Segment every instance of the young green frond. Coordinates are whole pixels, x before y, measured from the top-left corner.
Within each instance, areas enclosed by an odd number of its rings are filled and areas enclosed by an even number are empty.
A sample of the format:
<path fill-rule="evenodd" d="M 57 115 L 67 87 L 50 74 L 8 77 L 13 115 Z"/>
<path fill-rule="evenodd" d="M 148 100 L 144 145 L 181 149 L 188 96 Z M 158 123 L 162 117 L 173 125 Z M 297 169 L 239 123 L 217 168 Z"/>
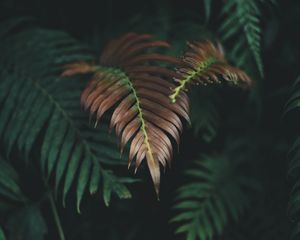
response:
<path fill-rule="evenodd" d="M 117 134 L 121 139 L 121 151 L 130 140 L 129 167 L 135 158 L 135 168 L 138 169 L 143 159 L 146 159 L 155 188 L 157 195 L 159 194 L 160 176 L 160 164 L 164 167 L 170 164 L 173 155 L 172 138 L 178 144 L 183 126 L 181 118 L 188 120 L 189 105 L 187 96 L 183 94 L 179 97 L 176 104 L 172 104 L 169 99 L 170 89 L 174 88 L 174 85 L 166 80 L 179 76 L 176 72 L 157 65 L 156 62 L 162 62 L 174 64 L 179 64 L 182 62 L 176 58 L 169 56 L 147 52 L 150 48 L 157 47 L 169 47 L 169 44 L 163 41 L 154 41 L 152 35 L 144 34 L 129 33 L 121 37 L 110 42 L 103 51 L 100 60 L 99 65 L 89 65 L 86 63 L 67 65 L 62 75 L 70 75 L 81 73 L 94 72 L 93 77 L 81 95 L 81 102 L 85 109 L 89 110 L 91 114 L 96 116 L 96 124 L 101 119 L 105 112 L 112 108 L 114 109 L 111 119 L 110 127 L 115 129 Z"/>
<path fill-rule="evenodd" d="M 179 84 L 172 91 L 169 97 L 174 104 L 182 93 L 182 92 L 186 90 L 188 85 L 193 84 L 200 84 L 205 85 L 210 84 L 221 83 L 222 78 L 230 83 L 244 87 L 248 87 L 251 83 L 251 79 L 246 73 L 239 69 L 230 65 L 225 58 L 223 49 L 220 43 L 216 45 L 209 41 L 200 42 L 188 43 L 189 49 L 184 55 L 182 61 L 182 65 L 177 71 L 177 76 L 173 79 Z"/>
<path fill-rule="evenodd" d="M 226 157 L 219 155 L 212 155 L 210 156 L 205 156 L 195 162 L 194 168 L 186 171 L 186 176 L 192 178 L 191 182 L 179 188 L 176 193 L 174 209 L 177 211 L 177 214 L 171 221 L 179 224 L 176 233 L 184 233 L 187 240 L 205 239 L 210 240 L 222 234 L 226 225 L 230 220 L 237 221 L 239 217 L 243 212 L 249 203 L 245 189 L 253 188 L 251 182 L 239 172 L 238 167 Z"/>

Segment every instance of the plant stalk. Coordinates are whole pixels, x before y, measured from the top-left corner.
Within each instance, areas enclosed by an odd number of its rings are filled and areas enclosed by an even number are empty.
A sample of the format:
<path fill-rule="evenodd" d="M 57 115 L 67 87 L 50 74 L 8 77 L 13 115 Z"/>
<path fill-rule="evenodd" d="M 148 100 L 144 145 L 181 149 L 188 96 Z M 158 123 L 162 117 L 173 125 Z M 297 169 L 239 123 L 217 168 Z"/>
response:
<path fill-rule="evenodd" d="M 61 240 L 65 240 L 65 237 L 61 223 L 56 206 L 53 198 L 52 193 L 49 193 L 49 200 L 52 212 L 53 212 L 54 220 L 57 227 L 59 238 Z"/>

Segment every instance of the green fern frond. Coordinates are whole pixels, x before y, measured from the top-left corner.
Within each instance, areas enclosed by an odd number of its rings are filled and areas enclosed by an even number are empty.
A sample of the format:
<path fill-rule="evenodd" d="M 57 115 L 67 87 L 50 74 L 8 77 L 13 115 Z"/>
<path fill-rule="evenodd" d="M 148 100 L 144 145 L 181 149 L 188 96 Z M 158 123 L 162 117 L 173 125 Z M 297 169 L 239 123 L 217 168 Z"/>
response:
<path fill-rule="evenodd" d="M 37 142 L 41 142 L 40 153 L 40 162 L 42 170 L 46 177 L 55 176 L 55 187 L 57 191 L 62 186 L 63 203 L 72 185 L 76 183 L 77 206 L 78 212 L 84 192 L 88 189 L 91 194 L 95 193 L 99 187 L 101 181 L 110 181 L 111 176 L 117 182 L 117 178 L 103 169 L 101 163 L 114 162 L 120 162 L 120 155 L 117 150 L 116 141 L 104 131 L 92 129 L 87 125 L 88 121 L 87 117 L 80 108 L 79 100 L 86 81 L 75 78 L 63 78 L 59 77 L 61 70 L 59 66 L 71 61 L 86 60 L 93 60 L 93 56 L 87 47 L 82 46 L 70 36 L 62 32 L 51 31 L 38 28 L 31 28 L 7 37 L 1 42 L 0 51 L 0 64 L 1 68 L 0 75 L 0 101 L 3 106 L 0 111 L 0 135 L 6 147 L 8 155 L 15 148 L 23 152 L 25 157 L 29 158 L 31 150 L 38 147 Z M 116 192 L 120 197 L 129 196 L 130 194 L 124 185 L 123 192 Z M 108 128 L 104 123 L 101 128 Z"/>
<path fill-rule="evenodd" d="M 248 179 L 237 170 L 237 166 L 224 156 L 215 155 L 205 156 L 196 161 L 193 168 L 186 171 L 186 175 L 192 179 L 192 182 L 181 187 L 177 190 L 174 209 L 178 211 L 177 215 L 170 221 L 175 222 L 181 225 L 177 229 L 176 233 L 184 233 L 187 240 L 204 239 L 211 239 L 222 234 L 226 225 L 230 220 L 237 221 L 239 217 L 247 207 L 249 203 L 245 190 L 253 187 Z"/>
<path fill-rule="evenodd" d="M 225 2 L 222 15 L 224 16 L 224 20 L 219 30 L 221 35 L 222 40 L 230 42 L 231 41 L 235 41 L 231 51 L 232 58 L 237 60 L 237 66 L 243 66 L 248 61 L 250 54 L 251 54 L 257 66 L 258 72 L 262 78 L 264 74 L 263 65 L 261 54 L 261 19 L 260 1 L 256 0 L 231 0 Z M 233 39 L 238 39 L 237 42 Z M 250 49 L 248 51 L 244 49 Z"/>
<path fill-rule="evenodd" d="M 290 239 L 294 240 L 299 239 L 300 235 L 300 220 L 299 216 L 300 208 L 300 187 L 299 189 L 300 183 L 300 139 L 299 134 L 294 144 L 289 153 L 290 158 L 288 168 L 288 174 L 287 172 L 288 177 L 292 182 L 293 186 L 291 192 L 290 198 L 288 203 L 288 207 L 287 211 L 288 215 L 294 223 L 293 230 L 290 235 Z M 294 111 L 300 107 L 300 91 L 299 87 L 300 79 L 299 75 L 294 84 L 291 96 L 288 100 L 284 110 L 284 114 Z"/>
<path fill-rule="evenodd" d="M 300 235 L 300 227 L 299 229 L 300 221 L 299 215 L 300 209 L 300 193 L 299 189 L 300 183 L 300 157 L 299 159 L 300 153 L 299 146 L 300 142 L 300 138 L 298 136 L 298 138 L 295 142 L 290 152 L 291 159 L 289 160 L 288 171 L 288 177 L 292 182 L 293 186 L 291 192 L 287 208 L 287 213 L 293 223 L 293 229 L 292 231 L 289 239 L 294 240 L 299 239 Z"/>
<path fill-rule="evenodd" d="M 25 201 L 26 199 L 23 194 L 20 188 L 19 177 L 17 173 L 11 165 L 0 156 L 0 202 L 5 200 L 10 201 L 17 203 L 20 203 Z"/>
<path fill-rule="evenodd" d="M 123 199 L 126 199 L 131 198 L 131 194 L 130 193 L 123 183 L 124 182 L 131 182 L 133 181 L 128 178 L 129 179 L 119 179 L 110 172 L 108 171 L 106 172 L 105 173 L 106 177 L 104 177 L 103 190 L 103 196 L 104 202 L 106 206 L 110 206 L 109 205 L 111 198 L 112 192 L 116 192 L 119 197 Z"/>
<path fill-rule="evenodd" d="M 283 115 L 285 115 L 289 112 L 294 110 L 299 107 L 300 107 L 300 76 L 298 76 L 298 77 L 295 81 L 293 87 L 292 93 L 285 106 L 284 113 Z"/>

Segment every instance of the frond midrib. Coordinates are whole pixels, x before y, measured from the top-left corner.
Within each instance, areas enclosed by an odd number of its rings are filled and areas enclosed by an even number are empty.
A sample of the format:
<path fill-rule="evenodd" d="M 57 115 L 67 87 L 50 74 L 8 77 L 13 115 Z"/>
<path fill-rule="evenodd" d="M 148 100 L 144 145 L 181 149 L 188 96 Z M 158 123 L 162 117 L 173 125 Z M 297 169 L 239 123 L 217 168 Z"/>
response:
<path fill-rule="evenodd" d="M 209 57 L 204 61 L 200 62 L 196 70 L 192 70 L 189 72 L 185 78 L 179 81 L 179 85 L 175 88 L 173 89 L 173 93 L 168 97 L 170 98 L 172 103 L 175 103 L 180 93 L 186 89 L 186 85 L 192 81 L 198 75 L 199 75 L 207 69 L 212 65 L 218 62 L 218 60 L 214 57 Z"/>
<path fill-rule="evenodd" d="M 153 151 L 151 145 L 149 141 L 149 137 L 146 129 L 146 125 L 143 112 L 138 94 L 135 88 L 133 83 L 130 80 L 128 76 L 124 73 L 124 81 L 126 81 L 127 85 L 132 93 L 133 96 L 135 100 L 136 109 L 138 113 L 138 115 L 137 115 L 141 123 L 141 124 L 140 128 L 144 136 L 144 144 L 145 144 L 147 148 L 147 152 L 149 153 L 150 160 L 153 161 L 154 161 L 153 155 Z"/>
<path fill-rule="evenodd" d="M 119 68 L 114 68 L 106 66 L 99 65 L 95 65 L 93 70 L 95 72 L 107 72 L 105 73 L 116 75 L 120 82 L 124 82 L 127 87 L 128 88 L 130 93 L 134 98 L 135 102 L 134 104 L 136 108 L 137 114 L 137 116 L 141 123 L 140 130 L 143 134 L 144 138 L 144 143 L 146 146 L 148 155 L 150 158 L 150 160 L 154 162 L 153 151 L 151 145 L 149 141 L 149 138 L 146 127 L 146 123 L 144 117 L 143 110 L 141 106 L 140 99 L 137 91 L 135 88 L 134 84 L 124 70 Z"/>
<path fill-rule="evenodd" d="M 57 110 L 59 111 L 74 131 L 78 138 L 80 140 L 84 147 L 87 152 L 87 154 L 91 156 L 93 162 L 97 162 L 96 160 L 97 158 L 95 154 L 91 151 L 89 144 L 87 141 L 76 126 L 73 121 L 70 117 L 68 113 L 61 107 L 59 102 L 55 99 L 54 98 L 38 81 L 35 81 L 31 80 L 33 84 L 38 90 L 42 92 L 42 94 L 48 98 L 50 103 L 54 105 Z M 102 171 L 100 164 L 99 165 L 99 166 Z"/>

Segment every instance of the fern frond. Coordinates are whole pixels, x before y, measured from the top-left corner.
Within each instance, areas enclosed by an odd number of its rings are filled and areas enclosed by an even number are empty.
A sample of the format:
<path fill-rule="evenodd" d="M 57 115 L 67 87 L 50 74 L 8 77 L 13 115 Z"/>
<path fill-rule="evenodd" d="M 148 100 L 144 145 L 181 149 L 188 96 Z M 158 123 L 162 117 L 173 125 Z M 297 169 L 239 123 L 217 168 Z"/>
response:
<path fill-rule="evenodd" d="M 168 96 L 173 85 L 163 78 L 168 78 L 177 77 L 176 73 L 166 68 L 161 67 L 152 63 L 156 61 L 178 64 L 181 62 L 176 58 L 154 53 L 145 53 L 149 48 L 158 47 L 169 47 L 168 43 L 161 41 L 154 41 L 152 36 L 146 34 L 142 35 L 130 33 L 110 42 L 104 50 L 100 58 L 100 65 L 91 65 L 89 66 L 85 63 L 76 63 L 67 65 L 63 75 L 71 75 L 84 72 L 93 72 L 94 74 L 92 79 L 82 94 L 81 101 L 85 108 L 89 110 L 91 115 L 95 115 L 97 120 L 96 124 L 102 117 L 105 112 L 115 106 L 111 119 L 110 127 L 116 129 L 117 135 L 121 137 L 121 150 L 131 139 L 131 144 L 129 156 L 129 167 L 133 159 L 136 159 L 136 171 L 143 159 L 146 159 L 155 188 L 157 195 L 159 194 L 160 174 L 160 164 L 164 167 L 170 163 L 173 153 L 172 144 L 168 134 L 179 144 L 180 133 L 182 129 L 182 123 L 180 117 L 189 120 L 188 111 L 189 106 L 187 97 L 184 93 L 180 97 L 177 104 L 171 104 L 168 98 Z"/>
<path fill-rule="evenodd" d="M 184 233 L 187 240 L 204 239 L 213 239 L 217 236 L 222 234 L 226 225 L 230 220 L 237 221 L 249 203 L 246 192 L 246 189 L 252 188 L 252 186 L 246 177 L 241 174 L 238 170 L 238 166 L 225 157 L 218 155 L 213 155 L 209 156 L 205 156 L 195 162 L 194 168 L 186 171 L 186 176 L 192 178 L 192 182 L 181 187 L 177 190 L 176 195 L 174 208 L 178 213 L 171 221 L 180 224 L 175 233 Z"/>
<path fill-rule="evenodd" d="M 4 200 L 12 201 L 15 202 L 20 203 L 25 201 L 26 199 L 20 188 L 19 176 L 18 175 L 11 165 L 0 156 L 0 202 Z"/>
<path fill-rule="evenodd" d="M 113 177 L 116 182 L 116 177 L 111 174 L 106 174 L 106 170 L 102 168 L 101 162 L 119 162 L 120 156 L 116 147 L 116 141 L 104 131 L 95 131 L 86 124 L 87 116 L 81 111 L 79 101 L 85 82 L 77 78 L 61 79 L 60 74 L 60 66 L 71 61 L 86 60 L 94 60 L 93 56 L 87 48 L 81 45 L 66 33 L 46 30 L 34 27 L 20 32 L 1 41 L 0 52 L 0 64 L 1 68 L 0 75 L 0 100 L 2 107 L 0 111 L 0 135 L 9 154 L 14 147 L 23 152 L 25 157 L 29 158 L 30 153 L 33 148 L 40 148 L 36 145 L 38 138 L 41 143 L 40 149 L 35 149 L 35 152 L 41 152 L 39 159 L 43 173 L 48 177 L 55 175 L 55 189 L 62 189 L 64 203 L 72 185 L 76 183 L 77 207 L 78 211 L 83 195 L 88 188 L 91 195 L 97 191 L 103 179 Z M 131 195 L 124 185 L 122 197 Z"/>
<path fill-rule="evenodd" d="M 202 42 L 188 43 L 189 49 L 183 56 L 183 62 L 182 67 L 178 69 L 177 74 L 178 76 L 173 79 L 178 83 L 177 87 L 173 89 L 172 94 L 169 96 L 172 102 L 175 103 L 179 95 L 186 89 L 189 84 L 200 84 L 205 85 L 210 84 L 221 83 L 221 79 L 224 79 L 230 83 L 243 86 L 249 86 L 251 82 L 250 77 L 244 72 L 239 69 L 232 66 L 228 64 L 225 58 L 222 46 L 220 44 L 216 45 L 209 41 L 204 41 Z"/>
<path fill-rule="evenodd" d="M 300 108 L 300 76 L 298 76 L 298 77 L 295 81 L 293 87 L 291 95 L 288 100 L 285 106 L 284 111 L 284 115 L 285 115 L 291 111 L 296 110 L 299 106 Z"/>
<path fill-rule="evenodd" d="M 294 223 L 293 230 L 291 233 L 290 239 L 294 240 L 299 239 L 300 235 L 300 220 L 299 216 L 300 208 L 300 188 L 299 190 L 300 182 L 300 176 L 299 172 L 300 168 L 300 139 L 299 134 L 293 146 L 290 151 L 289 156 L 290 156 L 288 168 L 288 174 L 287 172 L 288 177 L 292 182 L 293 186 L 291 192 L 290 198 L 288 203 L 288 207 L 287 211 L 288 215 Z M 289 98 L 285 107 L 284 114 L 294 111 L 300 107 L 300 91 L 299 87 L 300 77 L 299 75 L 294 84 L 292 94 L 290 98 Z"/>
<path fill-rule="evenodd" d="M 261 28 L 260 24 L 261 12 L 260 7 L 261 1 L 257 0 L 231 0 L 225 2 L 222 15 L 225 16 L 222 24 L 219 30 L 223 41 L 234 41 L 235 43 L 231 52 L 233 56 L 233 58 L 238 59 L 238 66 L 244 65 L 247 60 L 251 54 L 257 66 L 258 71 L 261 77 L 264 75 L 263 64 L 261 56 Z M 247 51 L 248 48 L 251 51 Z"/>

